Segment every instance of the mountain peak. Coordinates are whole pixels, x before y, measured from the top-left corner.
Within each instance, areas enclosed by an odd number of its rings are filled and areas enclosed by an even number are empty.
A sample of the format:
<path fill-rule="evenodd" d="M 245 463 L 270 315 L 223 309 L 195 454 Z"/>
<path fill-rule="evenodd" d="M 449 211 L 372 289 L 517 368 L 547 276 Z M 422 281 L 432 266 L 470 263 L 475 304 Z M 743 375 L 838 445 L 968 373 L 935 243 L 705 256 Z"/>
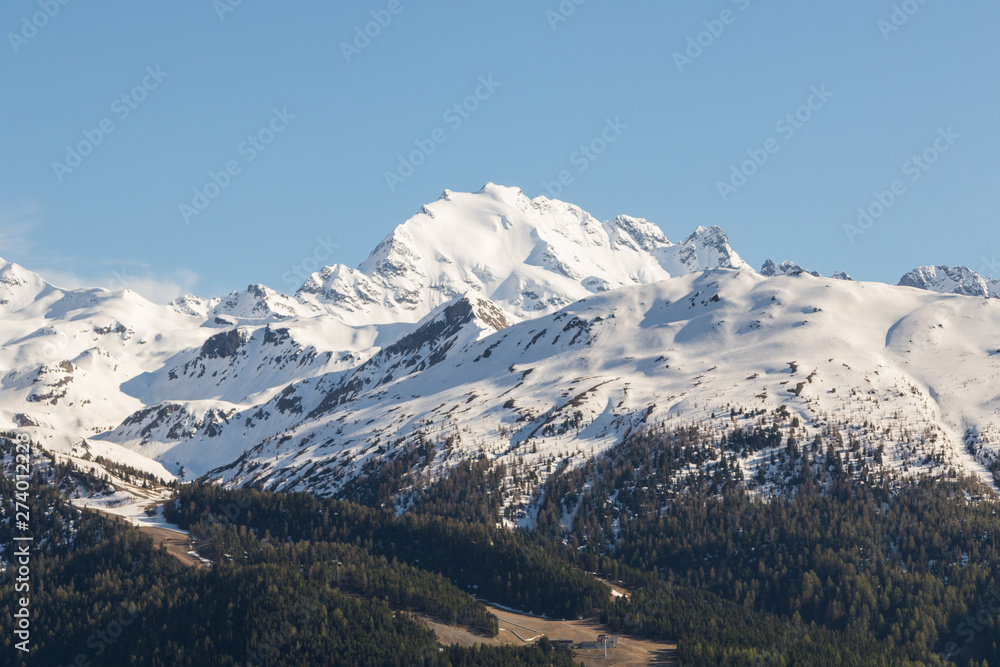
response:
<path fill-rule="evenodd" d="M 945 294 L 952 293 L 968 296 L 1000 298 L 1000 280 L 985 278 L 968 267 L 950 267 L 942 265 L 918 267 L 902 277 L 898 284 L 901 286 L 912 287 Z"/>
<path fill-rule="evenodd" d="M 523 191 L 518 187 L 501 185 L 491 182 L 487 182 L 480 190 L 478 194 L 491 194 L 495 196 L 506 196 L 515 197 L 524 196 Z"/>
<path fill-rule="evenodd" d="M 648 252 L 653 252 L 660 248 L 667 247 L 672 245 L 659 227 L 645 219 L 632 217 L 624 215 L 620 215 L 608 224 L 612 229 L 623 232 L 640 248 Z M 621 239 L 616 242 L 623 242 Z"/>
<path fill-rule="evenodd" d="M 749 268 L 730 247 L 725 233 L 719 227 L 699 228 L 681 244 L 674 247 L 660 228 L 647 220 L 624 215 L 603 223 L 575 205 L 542 197 L 531 200 L 518 188 L 488 183 L 477 193 L 459 193 L 448 190 L 390 233 L 356 270 L 329 266 L 307 279 L 298 296 L 340 309 L 348 319 L 361 318 L 368 322 L 417 322 L 438 307 L 463 294 L 486 297 L 517 320 L 550 313 L 589 294 L 715 268 Z"/>
<path fill-rule="evenodd" d="M 766 260 L 759 273 L 766 277 L 772 277 L 780 275 L 799 275 L 803 273 L 807 273 L 815 277 L 821 277 L 819 273 L 814 271 L 808 271 L 796 263 L 791 261 L 785 261 L 778 265 L 770 258 Z"/>
<path fill-rule="evenodd" d="M 730 246 L 727 234 L 718 226 L 707 227 L 699 226 L 673 250 L 674 258 L 665 264 L 673 277 L 711 269 L 730 269 L 754 271 Z"/>
<path fill-rule="evenodd" d="M 0 315 L 14 312 L 31 303 L 42 293 L 53 288 L 50 284 L 43 280 L 39 275 L 28 270 L 15 263 L 0 259 Z"/>

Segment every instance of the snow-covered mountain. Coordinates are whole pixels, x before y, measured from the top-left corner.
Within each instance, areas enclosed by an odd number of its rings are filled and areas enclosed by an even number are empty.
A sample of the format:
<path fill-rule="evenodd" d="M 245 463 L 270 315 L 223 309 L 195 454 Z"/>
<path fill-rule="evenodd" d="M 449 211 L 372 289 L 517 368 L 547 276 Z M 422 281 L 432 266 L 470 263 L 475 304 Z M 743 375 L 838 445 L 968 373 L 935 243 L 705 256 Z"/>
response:
<path fill-rule="evenodd" d="M 295 296 L 305 302 L 329 307 L 344 321 L 354 325 L 417 322 L 437 308 L 465 294 L 482 295 L 519 320 L 553 312 L 588 295 L 628 285 L 643 284 L 713 268 L 749 269 L 731 247 L 720 228 L 699 228 L 679 244 L 672 244 L 658 227 L 645 220 L 621 216 L 609 222 L 600 222 L 576 206 L 542 197 L 531 200 L 519 190 L 489 184 L 476 194 L 444 192 L 439 200 L 422 208 L 420 212 L 389 235 L 356 270 L 342 265 L 326 267 L 309 278 Z"/>
<path fill-rule="evenodd" d="M 985 278 L 967 267 L 949 267 L 940 265 L 919 267 L 903 276 L 899 283 L 900 286 L 908 286 L 945 294 L 949 293 L 990 298 L 1000 298 L 1000 280 Z"/>
<path fill-rule="evenodd" d="M 336 265 L 317 270 L 291 297 L 257 284 L 223 298 L 185 297 L 162 307 L 127 291 L 61 290 L 21 267 L 0 261 L 0 428 L 22 428 L 51 450 L 105 457 L 167 476 L 211 476 L 233 484 L 257 483 L 327 494 L 420 442 L 440 451 L 429 471 L 433 476 L 464 457 L 481 456 L 545 468 L 554 460 L 579 462 L 612 446 L 636 429 L 674 423 L 724 431 L 788 416 L 806 433 L 837 427 L 851 444 L 910 474 L 939 469 L 967 472 L 992 480 L 1000 439 L 1000 338 L 1000 303 L 949 293 L 966 278 L 939 270 L 919 273 L 923 290 L 853 281 L 844 273 L 825 279 L 794 264 L 768 262 L 758 274 L 735 253 L 721 229 L 700 227 L 676 245 L 647 220 L 622 216 L 603 223 L 573 205 L 490 184 L 477 194 L 447 192 L 391 233 L 357 269 Z"/>
<path fill-rule="evenodd" d="M 18 311 L 31 304 L 45 293 L 53 290 L 52 286 L 47 283 L 39 276 L 15 264 L 0 259 L 0 315 L 7 315 Z"/>
<path fill-rule="evenodd" d="M 791 261 L 785 261 L 779 264 L 768 258 L 763 265 L 759 273 L 766 277 L 773 277 L 779 275 L 798 275 L 804 273 L 808 273 L 815 277 L 820 277 L 819 273 L 814 271 L 810 272 L 806 270 L 796 263 Z"/>
<path fill-rule="evenodd" d="M 592 296 L 552 315 L 514 325 L 464 346 L 448 345 L 455 332 L 434 336 L 440 325 L 436 320 L 412 335 L 420 344 L 380 353 L 356 371 L 290 386 L 280 399 L 298 410 L 292 417 L 273 401 L 264 420 L 277 417 L 281 427 L 246 422 L 242 414 L 231 420 L 232 432 L 200 439 L 201 449 L 248 440 L 261 443 L 242 459 L 215 472 L 234 484 L 258 481 L 325 494 L 378 458 L 420 441 L 446 442 L 465 453 L 540 465 L 553 456 L 578 462 L 617 443 L 623 434 L 646 425 L 689 423 L 719 429 L 755 423 L 757 417 L 733 421 L 732 410 L 771 415 L 784 408 L 815 433 L 832 423 L 866 449 L 887 448 L 885 465 L 925 472 L 941 465 L 990 477 L 983 465 L 994 461 L 1000 429 L 1000 398 L 994 393 L 1000 374 L 1000 304 L 871 284 L 816 278 L 806 274 L 768 279 L 748 271 L 718 270 Z M 976 443 L 978 460 L 966 450 L 971 438 Z"/>
<path fill-rule="evenodd" d="M 784 261 L 779 264 L 775 262 L 771 259 L 767 259 L 760 270 L 761 275 L 767 277 L 773 277 L 781 275 L 790 275 L 795 276 L 806 272 L 814 277 L 822 277 L 821 274 L 815 271 L 808 271 L 793 261 Z M 851 281 L 854 279 L 844 271 L 836 271 L 831 277 L 835 279 Z"/>

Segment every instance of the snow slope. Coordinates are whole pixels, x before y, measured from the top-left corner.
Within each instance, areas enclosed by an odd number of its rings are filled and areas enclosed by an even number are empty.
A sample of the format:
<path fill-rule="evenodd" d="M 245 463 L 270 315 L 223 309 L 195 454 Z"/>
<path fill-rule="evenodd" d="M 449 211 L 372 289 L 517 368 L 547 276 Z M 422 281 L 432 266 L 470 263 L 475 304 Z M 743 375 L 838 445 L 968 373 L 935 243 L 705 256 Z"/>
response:
<path fill-rule="evenodd" d="M 644 425 L 690 423 L 722 429 L 730 426 L 733 407 L 773 413 L 783 405 L 814 433 L 831 423 L 872 450 L 885 445 L 887 466 L 918 473 L 939 466 L 990 477 L 981 463 L 966 452 L 965 439 L 970 429 L 981 435 L 983 451 L 996 454 L 1000 420 L 1000 397 L 995 390 L 1000 374 L 1000 303 L 876 284 L 817 278 L 807 274 L 766 278 L 749 271 L 718 270 L 595 295 L 554 314 L 517 324 L 465 345 L 407 374 L 373 374 L 368 367 L 384 369 L 390 359 L 377 355 L 357 372 L 291 386 L 283 398 L 300 406 L 298 414 L 256 437 L 236 418 L 238 437 L 261 443 L 239 461 L 214 472 L 231 483 L 263 482 L 284 488 L 332 493 L 371 461 L 424 440 L 448 444 L 464 454 L 538 465 L 554 458 L 580 461 L 617 443 L 624 433 Z"/>
<path fill-rule="evenodd" d="M 394 230 L 358 268 L 333 265 L 314 273 L 291 297 L 257 284 L 222 298 L 185 297 L 162 307 L 128 291 L 62 290 L 16 264 L 0 263 L 0 427 L 26 430 L 45 447 L 68 456 L 101 456 L 161 475 L 189 479 L 207 473 L 236 485 L 254 482 L 327 494 L 413 444 L 430 441 L 437 449 L 432 475 L 468 455 L 522 462 L 540 470 L 553 461 L 579 461 L 612 446 L 634 429 L 666 422 L 722 430 L 786 410 L 811 432 L 834 425 L 872 452 L 882 445 L 887 465 L 911 473 L 946 468 L 990 478 L 1000 440 L 998 392 L 1000 305 L 965 271 L 917 270 L 906 287 L 854 282 L 845 273 L 823 279 L 790 262 L 769 264 L 758 274 L 735 253 L 721 229 L 700 227 L 676 245 L 649 221 L 623 216 L 603 223 L 570 204 L 490 184 L 477 193 L 446 193 Z"/>

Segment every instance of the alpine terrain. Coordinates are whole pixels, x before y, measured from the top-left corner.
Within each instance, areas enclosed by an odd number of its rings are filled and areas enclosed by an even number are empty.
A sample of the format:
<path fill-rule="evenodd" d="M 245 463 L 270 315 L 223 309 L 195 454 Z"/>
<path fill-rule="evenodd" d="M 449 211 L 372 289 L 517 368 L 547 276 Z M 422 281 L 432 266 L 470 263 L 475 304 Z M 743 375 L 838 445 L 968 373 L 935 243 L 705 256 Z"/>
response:
<path fill-rule="evenodd" d="M 0 486 L 8 502 L 0 510 L 0 569 L 20 583 L 0 588 L 0 605 L 15 610 L 16 632 L 1 639 L 2 650 L 50 664 L 252 665 L 576 665 L 581 664 L 989 666 L 1000 656 L 996 585 L 1000 578 L 1000 391 L 1000 305 L 998 283 L 961 267 L 918 267 L 895 285 L 858 281 L 841 271 L 828 279 L 791 261 L 767 261 L 758 272 L 738 256 L 721 229 L 699 227 L 676 243 L 650 221 L 624 216 L 602 223 L 574 205 L 490 184 L 476 194 L 447 192 L 394 230 L 357 269 L 335 264 L 314 272 L 291 296 L 258 284 L 217 299 L 189 295 L 159 306 L 130 291 L 64 290 L 19 265 L 0 261 Z"/>
<path fill-rule="evenodd" d="M 28 433 L 46 449 L 67 455 L 101 457 L 172 479 L 207 477 L 226 483 L 331 495 L 420 442 L 435 443 L 426 475 L 433 480 L 461 460 L 479 458 L 525 465 L 543 481 L 550 461 L 579 465 L 639 429 L 682 424 L 719 432 L 777 413 L 799 423 L 804 438 L 834 427 L 868 453 L 881 449 L 877 464 L 913 475 L 959 472 L 993 483 L 1000 443 L 1000 325 L 997 285 L 964 268 L 926 267 L 909 272 L 897 286 L 821 277 L 794 264 L 768 262 L 758 274 L 738 256 L 722 230 L 700 228 L 674 244 L 650 221 L 623 216 L 602 223 L 573 205 L 490 184 L 477 194 L 447 192 L 392 232 L 357 269 L 335 264 L 315 273 L 291 296 L 255 284 L 222 298 L 184 297 L 167 306 L 155 305 L 132 291 L 62 290 L 14 263 L 0 268 L 0 362 L 5 369 L 0 390 L 0 422 Z M 507 500 L 523 520 L 533 488 Z M 765 461 L 757 456 L 738 461 L 746 477 L 752 477 Z"/>

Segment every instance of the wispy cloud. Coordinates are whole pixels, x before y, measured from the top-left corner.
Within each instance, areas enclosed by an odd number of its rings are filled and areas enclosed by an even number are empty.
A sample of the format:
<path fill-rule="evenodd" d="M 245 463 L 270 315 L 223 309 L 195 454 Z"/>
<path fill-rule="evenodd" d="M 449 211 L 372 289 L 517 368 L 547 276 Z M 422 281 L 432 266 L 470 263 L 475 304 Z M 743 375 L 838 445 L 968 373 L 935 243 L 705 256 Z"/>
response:
<path fill-rule="evenodd" d="M 196 272 L 186 269 L 174 269 L 167 272 L 155 272 L 148 263 L 130 259 L 105 259 L 98 261 L 88 261 L 77 258 L 58 258 L 39 251 L 39 245 L 35 240 L 44 229 L 44 219 L 41 206 L 36 202 L 0 206 L 0 255 L 4 260 L 14 262 L 38 274 L 49 283 L 65 289 L 76 289 L 100 287 L 114 291 L 129 289 L 156 303 L 164 304 L 194 290 L 200 279 Z"/>
<path fill-rule="evenodd" d="M 82 277 L 75 272 L 57 269 L 37 271 L 47 281 L 65 289 L 76 289 L 100 287 L 113 291 L 130 290 L 155 303 L 165 304 L 185 294 L 193 291 L 200 278 L 196 272 L 186 269 L 176 269 L 164 274 L 153 273 L 147 265 L 130 265 L 124 262 L 119 264 L 105 262 L 106 268 L 98 279 Z"/>
<path fill-rule="evenodd" d="M 0 256 L 9 261 L 20 263 L 30 259 L 32 246 L 31 233 L 39 226 L 40 218 L 40 208 L 37 204 L 28 204 L 0 207 Z"/>

